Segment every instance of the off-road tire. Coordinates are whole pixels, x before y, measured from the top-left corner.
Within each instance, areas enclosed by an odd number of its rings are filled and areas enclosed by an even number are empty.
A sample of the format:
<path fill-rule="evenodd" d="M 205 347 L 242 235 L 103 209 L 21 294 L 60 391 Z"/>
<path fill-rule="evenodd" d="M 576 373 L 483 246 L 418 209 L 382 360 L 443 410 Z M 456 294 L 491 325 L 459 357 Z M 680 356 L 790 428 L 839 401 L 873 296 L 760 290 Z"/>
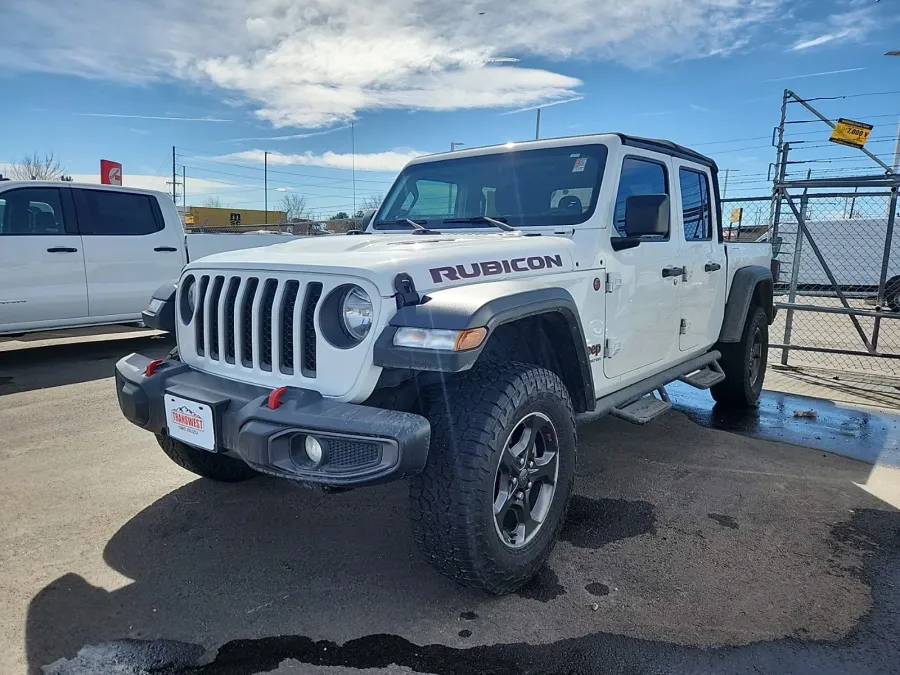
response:
<path fill-rule="evenodd" d="M 410 513 L 414 538 L 426 559 L 445 575 L 465 586 L 476 587 L 497 595 L 513 592 L 527 582 L 546 561 L 559 535 L 573 488 L 576 459 L 576 434 L 572 404 L 564 383 L 553 372 L 527 363 L 482 363 L 443 386 L 428 391 L 423 402 L 433 430 L 430 451 L 424 471 L 410 480 Z M 559 465 L 555 491 L 543 524 L 522 548 L 511 548 L 504 544 L 495 526 L 493 508 L 495 483 L 500 456 L 518 421 L 533 411 L 545 415 L 556 429 Z"/>
<path fill-rule="evenodd" d="M 205 451 L 188 445 L 162 434 L 157 434 L 156 438 L 164 453 L 174 462 L 186 470 L 206 478 L 222 482 L 240 482 L 254 477 L 259 474 L 241 460 Z M 174 347 L 165 360 L 180 360 L 178 348 Z"/>
<path fill-rule="evenodd" d="M 760 307 L 751 304 L 740 341 L 736 343 L 720 343 L 717 347 L 723 356 L 719 362 L 727 378 L 711 388 L 711 394 L 718 404 L 732 408 L 752 408 L 757 406 L 765 377 L 768 352 L 768 321 L 765 311 Z M 753 354 L 754 344 L 758 344 L 761 352 L 758 372 L 755 378 L 751 375 L 751 361 Z M 755 335 L 759 339 L 754 342 Z"/>
<path fill-rule="evenodd" d="M 900 312 L 900 276 L 895 276 L 886 281 L 885 287 L 885 301 L 892 312 Z"/>

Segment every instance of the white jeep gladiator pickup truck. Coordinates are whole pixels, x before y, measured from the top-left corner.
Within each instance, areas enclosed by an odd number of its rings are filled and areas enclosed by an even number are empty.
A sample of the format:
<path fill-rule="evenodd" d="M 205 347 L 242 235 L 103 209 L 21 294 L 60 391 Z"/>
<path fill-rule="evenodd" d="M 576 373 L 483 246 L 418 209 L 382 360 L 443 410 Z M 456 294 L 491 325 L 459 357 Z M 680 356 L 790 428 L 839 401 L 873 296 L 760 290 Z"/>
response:
<path fill-rule="evenodd" d="M 286 239 L 264 234 L 186 234 L 171 196 L 160 192 L 125 187 L 55 181 L 5 181 L 0 181 L 0 335 L 139 321 L 149 296 L 164 282 L 173 287 L 187 261 L 228 250 L 274 244 Z"/>
<path fill-rule="evenodd" d="M 676 380 L 709 390 L 721 405 L 754 406 L 763 384 L 774 299 L 770 244 L 723 243 L 716 163 L 698 153 L 669 142 L 606 134 L 474 149 L 415 159 L 402 171 L 364 233 L 213 256 L 186 266 L 175 292 L 162 292 L 153 300 L 149 319 L 176 332 L 178 348 L 163 362 L 132 353 L 117 364 L 116 385 L 120 407 L 128 420 L 154 433 L 166 454 L 182 467 L 214 480 L 239 481 L 263 473 L 329 489 L 356 487 L 408 477 L 410 516 L 416 541 L 429 561 L 457 582 L 499 594 L 516 590 L 542 566 L 557 538 L 573 488 L 576 463 L 576 424 L 610 413 L 636 423 L 645 423 L 671 407 L 664 386 Z"/>

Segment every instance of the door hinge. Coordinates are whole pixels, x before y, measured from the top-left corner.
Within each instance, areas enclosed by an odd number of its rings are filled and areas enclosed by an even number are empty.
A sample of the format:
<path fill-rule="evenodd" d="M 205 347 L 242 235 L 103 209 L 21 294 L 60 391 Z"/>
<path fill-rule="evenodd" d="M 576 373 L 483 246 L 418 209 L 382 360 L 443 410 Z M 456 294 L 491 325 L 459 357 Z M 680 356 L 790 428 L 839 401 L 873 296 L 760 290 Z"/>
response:
<path fill-rule="evenodd" d="M 621 349 L 622 345 L 621 341 L 616 340 L 612 339 L 608 339 L 605 341 L 604 352 L 604 358 L 610 358 L 616 355 Z"/>
<path fill-rule="evenodd" d="M 606 293 L 612 293 L 622 287 L 622 279 L 620 275 L 614 274 L 607 274 L 606 277 L 605 289 Z"/>
<path fill-rule="evenodd" d="M 685 319 L 681 319 L 680 324 L 680 334 L 682 335 L 686 335 L 690 326 L 690 323 Z"/>

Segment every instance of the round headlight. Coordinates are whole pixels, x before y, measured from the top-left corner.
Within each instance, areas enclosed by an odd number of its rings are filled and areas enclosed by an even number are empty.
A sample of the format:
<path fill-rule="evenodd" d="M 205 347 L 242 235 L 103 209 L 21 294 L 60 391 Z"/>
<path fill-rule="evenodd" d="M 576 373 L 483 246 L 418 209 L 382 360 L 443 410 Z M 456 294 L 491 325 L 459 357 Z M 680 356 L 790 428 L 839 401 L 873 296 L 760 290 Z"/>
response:
<path fill-rule="evenodd" d="M 344 292 L 340 305 L 341 321 L 342 327 L 347 336 L 358 342 L 364 340 L 371 328 L 374 314 L 373 305 L 369 296 L 363 289 L 357 286 L 353 286 Z"/>
<path fill-rule="evenodd" d="M 197 293 L 197 284 L 194 276 L 189 275 L 181 280 L 179 307 L 180 315 L 184 324 L 188 324 L 192 321 L 196 307 Z"/>

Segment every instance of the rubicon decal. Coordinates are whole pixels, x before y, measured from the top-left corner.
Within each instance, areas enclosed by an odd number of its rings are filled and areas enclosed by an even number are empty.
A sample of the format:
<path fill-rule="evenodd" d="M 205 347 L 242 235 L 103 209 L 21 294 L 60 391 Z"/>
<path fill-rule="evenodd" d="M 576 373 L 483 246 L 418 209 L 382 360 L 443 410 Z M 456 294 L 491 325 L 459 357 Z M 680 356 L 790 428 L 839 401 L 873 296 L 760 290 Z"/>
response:
<path fill-rule="evenodd" d="M 171 411 L 172 422 L 199 431 L 203 431 L 203 420 L 196 412 L 185 406 L 176 409 Z"/>
<path fill-rule="evenodd" d="M 558 254 L 517 258 L 506 260 L 498 260 L 460 264 L 442 267 L 431 268 L 429 271 L 434 282 L 439 283 L 458 280 L 512 273 L 535 271 L 563 266 L 562 256 Z"/>

